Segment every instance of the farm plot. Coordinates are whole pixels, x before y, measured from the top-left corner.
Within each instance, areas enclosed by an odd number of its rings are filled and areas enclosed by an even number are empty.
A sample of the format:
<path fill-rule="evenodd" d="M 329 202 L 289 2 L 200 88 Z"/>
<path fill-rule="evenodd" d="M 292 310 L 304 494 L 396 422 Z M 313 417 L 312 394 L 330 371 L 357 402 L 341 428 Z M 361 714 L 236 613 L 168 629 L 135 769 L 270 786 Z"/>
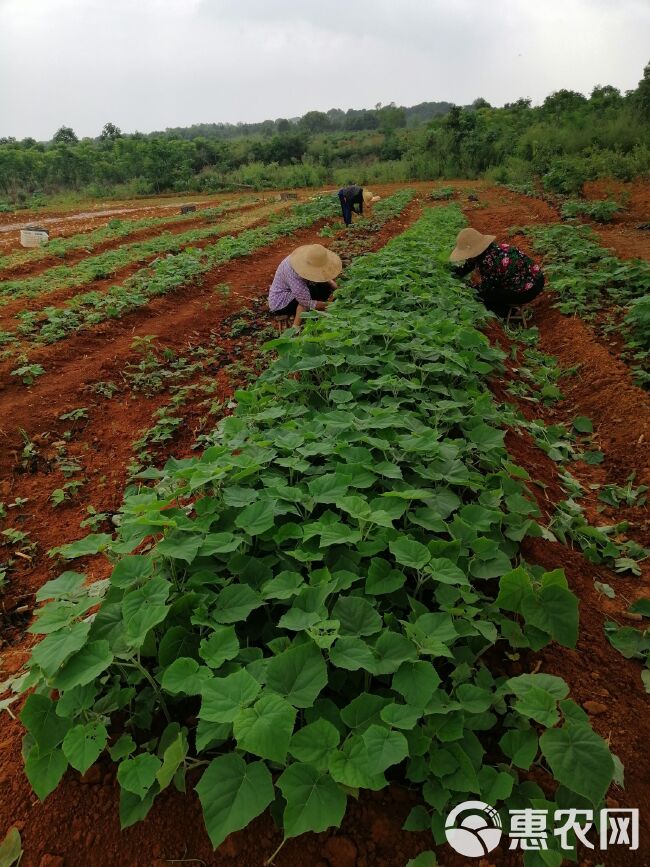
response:
<path fill-rule="evenodd" d="M 11 407 L 14 436 L 7 426 L 4 432 L 3 470 L 9 477 L 13 466 L 22 472 L 19 501 L 32 501 L 45 490 L 44 512 L 52 512 L 46 491 L 56 488 L 59 505 L 77 503 L 80 488 L 86 493 L 93 484 L 93 477 L 106 471 L 105 461 L 93 445 L 100 441 L 110 450 L 117 449 L 120 455 L 111 465 L 111 476 L 142 467 L 133 463 L 136 453 L 138 461 L 149 460 L 182 431 L 188 442 L 187 427 L 204 427 L 207 416 L 223 407 L 223 393 L 232 392 L 232 382 L 245 382 L 256 367 L 255 353 L 269 323 L 260 309 L 262 298 L 251 298 L 250 270 L 243 274 L 233 272 L 232 288 L 222 283 L 226 291 L 208 294 L 209 302 L 190 308 L 182 321 L 172 308 L 160 336 L 162 318 L 146 319 L 144 325 L 152 329 L 134 340 L 130 325 L 121 346 L 116 344 L 114 329 L 97 335 L 99 357 L 95 367 L 101 378 L 93 379 L 93 366 L 87 362 L 82 372 L 72 358 L 70 384 L 61 390 L 61 375 L 50 379 L 50 388 L 43 390 L 46 378 L 38 378 L 26 392 L 23 411 L 6 391 L 2 397 L 7 408 Z M 367 230 L 347 232 L 371 249 L 382 244 L 403 225 L 391 217 L 396 212 L 389 202 L 381 218 L 376 218 L 374 233 Z M 8 512 L 17 518 L 16 535 L 4 543 L 16 552 L 4 566 L 13 572 L 20 556 L 29 557 L 35 546 L 34 538 L 25 532 L 25 509 Z M 276 254 L 272 248 L 260 260 L 259 267 L 265 270 L 265 286 L 271 281 Z M 63 537 L 73 529 L 64 517 L 61 525 L 46 520 L 41 524 Z M 98 514 L 117 506 L 98 491 L 101 502 L 92 501 Z M 31 393 L 37 393 L 39 412 L 35 412 Z M 401 195 L 402 206 L 411 197 Z M 101 346 L 107 341 L 110 355 Z M 57 359 L 56 346 L 52 347 L 53 358 Z M 8 446 L 13 437 L 15 452 Z"/>
<path fill-rule="evenodd" d="M 0 257 L 0 272 L 4 278 L 10 276 L 17 271 L 23 277 L 48 265 L 54 264 L 63 260 L 69 265 L 71 260 L 121 244 L 124 240 L 135 235 L 152 234 L 161 229 L 171 229 L 181 231 L 189 224 L 199 225 L 213 222 L 224 214 L 233 211 L 238 211 L 252 207 L 260 199 L 250 196 L 192 212 L 162 216 L 154 216 L 137 219 L 111 219 L 104 225 L 89 231 L 84 231 L 71 235 L 53 237 L 46 246 L 30 250 L 24 249 Z"/>
<path fill-rule="evenodd" d="M 110 286 L 104 294 L 96 289 L 73 297 L 70 302 L 60 307 L 45 307 L 41 310 L 23 310 L 15 315 L 21 324 L 15 329 L 0 332 L 0 342 L 10 345 L 9 354 L 23 355 L 27 344 L 51 344 L 110 319 L 119 319 L 127 313 L 147 305 L 151 299 L 177 290 L 181 287 L 197 282 L 212 270 L 236 258 L 248 255 L 282 237 L 290 234 L 332 214 L 332 205 L 329 199 L 296 206 L 288 216 L 273 220 L 257 228 L 244 229 L 237 235 L 224 235 L 226 227 L 219 228 L 218 234 L 224 237 L 202 249 L 191 247 L 157 260 L 147 267 L 138 270 L 122 284 Z M 21 367 L 32 367 L 23 357 Z M 13 371 L 12 375 L 23 377 L 22 373 Z"/>
<path fill-rule="evenodd" d="M 66 514 L 52 523 L 52 504 L 67 510 L 86 498 L 92 513 L 104 514 L 117 506 L 111 491 L 123 485 L 128 466 L 160 452 L 172 439 L 192 444 L 186 428 L 201 430 L 210 414 L 223 407 L 223 394 L 232 393 L 233 383 L 245 382 L 254 368 L 255 346 L 263 337 L 268 320 L 259 310 L 257 292 L 264 292 L 274 272 L 277 243 L 291 244 L 280 239 L 255 261 L 261 287 L 251 283 L 251 268 L 211 272 L 220 289 L 185 287 L 185 294 L 199 291 L 206 300 L 185 306 L 181 317 L 173 304 L 166 313 L 156 303 L 139 325 L 143 337 L 133 340 L 133 323 L 125 323 L 124 338 L 116 342 L 116 327 L 94 333 L 95 355 L 91 364 L 86 343 L 83 350 L 86 362 L 81 370 L 76 362 L 76 347 L 70 355 L 70 376 L 63 385 L 59 345 L 50 348 L 57 376 L 37 378 L 30 388 L 21 387 L 23 401 L 4 389 L 1 396 L 7 419 L 3 432 L 2 466 L 7 480 L 3 485 L 2 498 L 16 497 L 16 506 L 2 512 L 14 528 L 4 538 L 6 555 L 3 574 L 9 573 L 12 596 L 16 568 L 34 560 L 37 567 L 43 558 L 32 556 L 37 547 L 42 551 L 75 530 Z M 389 205 L 370 233 L 366 227 L 362 233 L 367 250 L 380 245 L 403 225 L 392 217 L 396 211 Z M 102 490 L 107 473 L 112 481 L 108 491 Z M 96 522 L 81 512 L 77 521 Z M 97 453 L 98 441 L 105 447 Z M 18 507 L 29 501 L 28 509 Z M 229 283 L 218 283 L 223 276 Z"/>
<path fill-rule="evenodd" d="M 34 652 L 31 678 L 42 679 L 37 700 L 64 702 L 58 743 L 45 743 L 36 722 L 30 770 L 46 756 L 51 786 L 67 764 L 93 764 L 81 784 L 95 824 L 112 830 L 100 857 L 88 822 L 76 817 L 70 842 L 59 845 L 57 834 L 80 790 L 71 769 L 23 829 L 28 866 L 47 851 L 124 863 L 149 852 L 152 859 L 198 858 L 208 863 L 263 863 L 284 840 L 274 863 L 284 867 L 357 854 L 369 863 L 402 864 L 442 840 L 441 822 L 451 800 L 478 796 L 520 804 L 599 803 L 613 777 L 615 802 L 637 806 L 644 796 L 644 701 L 639 662 L 619 656 L 643 657 L 639 626 L 619 635 L 629 601 L 641 598 L 635 570 L 644 572 L 643 471 L 628 484 L 622 446 L 601 418 L 580 404 L 580 379 L 548 351 L 549 333 L 505 335 L 441 263 L 462 220 L 457 208 L 439 208 L 376 256 L 361 258 L 349 268 L 341 297 L 329 314 L 308 325 L 302 338 L 283 337 L 271 347 L 280 357 L 250 391 L 236 393 L 237 411 L 212 433 L 200 425 L 202 457 L 192 457 L 187 431 L 179 438 L 175 420 L 210 392 L 182 392 L 216 370 L 205 338 L 196 354 L 165 360 L 166 346 L 143 342 L 128 374 L 147 384 L 171 375 L 172 400 L 163 405 L 139 391 L 148 413 L 164 410 L 135 445 L 146 453 L 117 516 L 117 538 L 101 513 L 86 539 L 61 548 L 53 564 L 102 550 L 117 567 L 92 557 L 38 595 L 45 604 L 31 633 L 63 648 L 62 665 L 45 673 L 40 665 L 48 646 Z M 254 797 L 238 797 L 229 817 L 211 799 L 215 782 L 243 780 L 240 761 L 258 782 Z M 600 685 L 584 672 L 583 655 L 625 698 L 620 707 L 591 714 Z M 97 649 L 104 654 L 88 683 L 64 686 L 57 678 Z M 217 391 L 217 417 L 225 412 L 224 396 L 261 364 L 244 342 L 244 369 Z M 26 814 L 30 797 L 22 780 L 6 798 L 13 819 Z M 22 728 L 14 721 L 0 763 L 17 775 L 15 742 Z M 361 252 L 362 222 L 340 237 L 342 251 Z M 588 745 L 580 757 L 585 774 L 565 767 L 577 738 Z M 232 697 L 228 720 L 214 718 L 213 698 Z M 98 430 L 91 417 L 64 422 L 88 437 Z M 10 528 L 21 532 L 19 495 L 9 508 Z M 229 320 L 233 339 L 248 332 L 242 317 Z M 567 516 L 558 506 L 572 497 L 584 512 Z M 211 845 L 252 820 L 255 831 L 230 834 L 215 854 Z M 125 614 L 125 598 L 145 594 L 133 616 Z M 308 785 L 321 807 L 299 808 Z M 58 508 L 80 514 L 73 490 Z M 118 832 L 118 811 L 125 825 L 151 809 L 144 822 Z M 82 637 L 90 599 L 100 612 Z M 171 440 L 177 458 L 158 468 Z M 25 656 L 23 644 L 8 672 L 16 672 Z M 297 664 L 311 675 L 303 681 L 292 675 Z M 490 204 L 467 215 L 490 218 Z M 47 568 L 33 578 L 34 591 L 44 583 Z M 236 689 L 238 679 L 250 685 L 250 696 Z M 110 703 L 130 693 L 122 710 Z M 582 457 L 601 452 L 600 464 Z M 53 632 L 36 632 L 52 619 Z M 74 704 L 83 691 L 91 704 Z M 532 698 L 544 693 L 544 711 Z M 184 840 L 173 830 L 182 821 Z"/>
<path fill-rule="evenodd" d="M 490 394 L 486 377 L 499 371 L 504 357 L 477 329 L 486 313 L 438 262 L 437 252 L 448 248 L 462 220 L 456 208 L 429 212 L 415 228 L 378 254 L 354 265 L 334 311 L 309 326 L 303 338 L 275 341 L 280 357 L 250 392 L 238 394 L 238 413 L 221 425 L 201 458 L 168 465 L 154 488 L 126 496 L 117 539 L 98 533 L 58 552 L 68 560 L 103 549 L 119 560 L 109 580 L 85 589 L 83 573 L 67 573 L 38 593 L 46 603 L 33 629 L 46 632 L 33 654 L 26 685 L 42 685 L 27 701 L 21 717 L 29 730 L 27 773 L 43 799 L 55 788 L 69 763 L 85 772 L 107 745 L 111 718 L 122 707 L 130 721 L 111 747 L 121 789 L 121 822 L 126 827 L 144 817 L 161 790 L 188 777 L 200 800 L 213 846 L 254 820 L 276 797 L 285 839 L 341 824 L 349 788 L 383 789 L 394 768 L 425 792 L 426 806 L 416 807 L 407 823 L 416 830 L 431 826 L 439 843 L 446 807 L 465 793 L 516 804 L 548 803 L 552 793 L 524 773 L 534 761 L 559 783 L 565 798 L 580 797 L 598 806 L 614 775 L 614 760 L 561 679 L 542 673 L 510 676 L 489 662 L 494 645 L 540 649 L 552 639 L 574 647 L 578 632 L 577 602 L 562 574 L 525 566 L 517 551 L 526 534 L 540 535 L 537 508 L 503 445 L 502 413 Z M 46 735 L 39 720 L 58 710 L 57 730 Z M 161 718 L 160 741 L 145 734 Z M 99 612 L 90 624 L 84 614 L 99 600 Z M 305 786 L 318 796 L 304 803 Z M 227 810 L 218 798 L 230 791 Z"/>
<path fill-rule="evenodd" d="M 163 232 L 145 240 L 122 245 L 97 255 L 90 255 L 73 265 L 59 265 L 48 269 L 39 275 L 0 283 L 0 304 L 7 304 L 14 299 L 25 298 L 42 298 L 59 290 L 74 289 L 104 278 L 113 277 L 129 266 L 157 255 L 176 254 L 186 247 L 194 246 L 198 247 L 240 225 L 253 222 L 263 217 L 268 217 L 276 211 L 288 209 L 284 202 L 261 207 L 246 218 L 233 219 L 214 225 L 209 225 L 176 234 Z"/>

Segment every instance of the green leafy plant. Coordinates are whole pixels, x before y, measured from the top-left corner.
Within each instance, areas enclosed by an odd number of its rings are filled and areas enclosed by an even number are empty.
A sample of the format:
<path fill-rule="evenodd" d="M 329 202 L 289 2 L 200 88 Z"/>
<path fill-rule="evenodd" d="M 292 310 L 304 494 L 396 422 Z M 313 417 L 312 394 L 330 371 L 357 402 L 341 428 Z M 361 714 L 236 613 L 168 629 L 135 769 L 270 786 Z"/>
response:
<path fill-rule="evenodd" d="M 85 508 L 88 515 L 80 524 L 81 528 L 89 527 L 94 534 L 101 526 L 110 516 L 106 513 L 98 512 L 91 504 Z"/>
<path fill-rule="evenodd" d="M 40 364 L 25 364 L 11 371 L 11 376 L 16 376 L 20 377 L 23 384 L 28 386 L 33 384 L 36 378 L 44 374 L 45 370 Z"/>
<path fill-rule="evenodd" d="M 18 865 L 22 859 L 23 852 L 20 832 L 15 826 L 8 830 L 4 839 L 0 844 L 0 864 L 3 867 L 12 867 L 12 865 Z"/>
<path fill-rule="evenodd" d="M 84 407 L 80 407 L 72 410 L 59 416 L 60 421 L 74 421 L 84 420 L 88 418 L 88 409 Z"/>
<path fill-rule="evenodd" d="M 434 201 L 443 201 L 452 199 L 456 194 L 456 190 L 452 187 L 444 186 L 435 189 L 429 194 L 428 198 Z"/>
<path fill-rule="evenodd" d="M 119 387 L 113 382 L 109 381 L 110 382 L 97 382 L 90 388 L 94 393 L 106 398 L 107 399 L 111 399 L 119 391 Z"/>
<path fill-rule="evenodd" d="M 629 527 L 625 521 L 616 525 L 596 527 L 590 525 L 584 516 L 584 508 L 570 498 L 558 504 L 553 518 L 548 528 L 563 544 L 576 543 L 591 563 L 604 563 L 613 567 L 618 572 L 630 571 L 637 576 L 641 574 L 638 562 L 648 556 L 648 551 L 633 541 L 615 541 L 613 537 L 618 536 Z"/>
<path fill-rule="evenodd" d="M 608 223 L 623 209 L 621 205 L 615 201 L 610 199 L 606 200 L 595 201 L 581 200 L 569 200 L 562 205 L 561 212 L 562 216 L 566 218 L 573 218 L 582 216 L 590 218 L 600 223 Z"/>
<path fill-rule="evenodd" d="M 608 484 L 604 485 L 599 492 L 598 499 L 602 502 L 615 508 L 617 508 L 622 505 L 631 506 L 643 506 L 647 499 L 646 494 L 649 486 L 643 485 L 634 488 L 633 484 L 636 473 L 631 473 L 627 480 L 627 485 L 621 486 L 614 484 Z"/>
<path fill-rule="evenodd" d="M 629 626 L 622 627 L 614 621 L 606 621 L 604 628 L 606 636 L 614 648 L 620 652 L 626 659 L 635 659 L 640 661 L 645 665 L 640 675 L 646 691 L 650 693 L 650 628 L 639 629 Z M 650 602 L 647 598 L 640 600 L 630 607 L 630 612 L 634 614 L 641 613 L 646 617 L 650 616 Z"/>
<path fill-rule="evenodd" d="M 66 502 L 75 497 L 83 483 L 80 481 L 73 481 L 65 484 L 60 488 L 53 490 L 50 499 L 54 507 L 61 505 Z"/>

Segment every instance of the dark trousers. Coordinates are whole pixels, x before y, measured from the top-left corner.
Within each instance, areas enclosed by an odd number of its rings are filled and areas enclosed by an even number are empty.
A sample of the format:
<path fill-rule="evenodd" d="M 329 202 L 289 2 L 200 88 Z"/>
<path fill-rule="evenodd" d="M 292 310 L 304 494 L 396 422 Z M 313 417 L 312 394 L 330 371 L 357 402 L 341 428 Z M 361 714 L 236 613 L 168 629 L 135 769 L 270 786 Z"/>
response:
<path fill-rule="evenodd" d="M 352 212 L 353 214 L 352 204 L 346 200 L 346 198 L 343 194 L 339 193 L 339 198 L 342 210 L 342 215 L 346 226 L 350 225 L 352 221 Z"/>
<path fill-rule="evenodd" d="M 531 289 L 519 292 L 507 287 L 491 292 L 485 295 L 482 295 L 479 288 L 479 295 L 487 308 L 498 315 L 503 317 L 507 316 L 510 307 L 523 305 L 531 301 L 541 293 L 544 287 L 545 279 L 541 273 L 538 273 L 534 280 Z"/>
<path fill-rule="evenodd" d="M 332 287 L 326 281 L 321 283 L 309 283 L 309 289 L 312 300 L 319 301 L 327 301 L 332 293 Z M 276 316 L 294 316 L 298 307 L 298 303 L 294 298 L 284 307 L 277 311 L 273 311 L 271 315 Z"/>

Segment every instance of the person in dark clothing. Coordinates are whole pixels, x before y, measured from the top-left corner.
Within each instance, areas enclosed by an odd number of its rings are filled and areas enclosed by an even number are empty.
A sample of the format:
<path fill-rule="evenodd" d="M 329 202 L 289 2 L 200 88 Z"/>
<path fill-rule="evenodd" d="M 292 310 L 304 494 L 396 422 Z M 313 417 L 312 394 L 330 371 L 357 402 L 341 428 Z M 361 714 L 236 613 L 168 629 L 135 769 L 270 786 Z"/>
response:
<path fill-rule="evenodd" d="M 463 277 L 476 271 L 480 281 L 477 286 L 477 292 L 486 307 L 500 316 L 507 316 L 511 307 L 526 304 L 538 296 L 543 290 L 545 279 L 540 267 L 531 259 L 516 247 L 503 243 L 497 245 L 495 236 L 483 235 L 474 229 L 463 229 L 458 235 L 456 245 L 450 256 L 450 263 L 464 263 L 453 268 L 456 276 Z"/>
<path fill-rule="evenodd" d="M 346 226 L 350 225 L 352 221 L 352 213 L 363 215 L 363 189 L 356 185 L 349 185 L 339 190 L 338 195 L 341 206 L 343 219 Z"/>
<path fill-rule="evenodd" d="M 349 185 L 339 190 L 338 195 L 341 205 L 344 222 L 347 227 L 352 223 L 352 213 L 363 215 L 364 204 L 367 208 L 381 197 L 374 196 L 372 192 L 356 185 Z"/>

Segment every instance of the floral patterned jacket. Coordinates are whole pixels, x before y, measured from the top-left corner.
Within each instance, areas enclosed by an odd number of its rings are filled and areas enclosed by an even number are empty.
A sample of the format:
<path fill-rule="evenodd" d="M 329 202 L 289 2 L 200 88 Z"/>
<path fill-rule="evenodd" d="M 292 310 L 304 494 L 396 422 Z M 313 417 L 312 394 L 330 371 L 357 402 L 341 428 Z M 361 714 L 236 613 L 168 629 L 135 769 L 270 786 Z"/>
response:
<path fill-rule="evenodd" d="M 516 247 L 504 243 L 498 244 L 493 241 L 479 260 L 470 260 L 464 265 L 457 269 L 457 273 L 461 276 L 468 274 L 476 268 L 481 278 L 480 291 L 481 295 L 485 296 L 502 293 L 505 289 L 523 294 L 544 282 L 543 274 L 539 266 L 529 257 Z"/>

